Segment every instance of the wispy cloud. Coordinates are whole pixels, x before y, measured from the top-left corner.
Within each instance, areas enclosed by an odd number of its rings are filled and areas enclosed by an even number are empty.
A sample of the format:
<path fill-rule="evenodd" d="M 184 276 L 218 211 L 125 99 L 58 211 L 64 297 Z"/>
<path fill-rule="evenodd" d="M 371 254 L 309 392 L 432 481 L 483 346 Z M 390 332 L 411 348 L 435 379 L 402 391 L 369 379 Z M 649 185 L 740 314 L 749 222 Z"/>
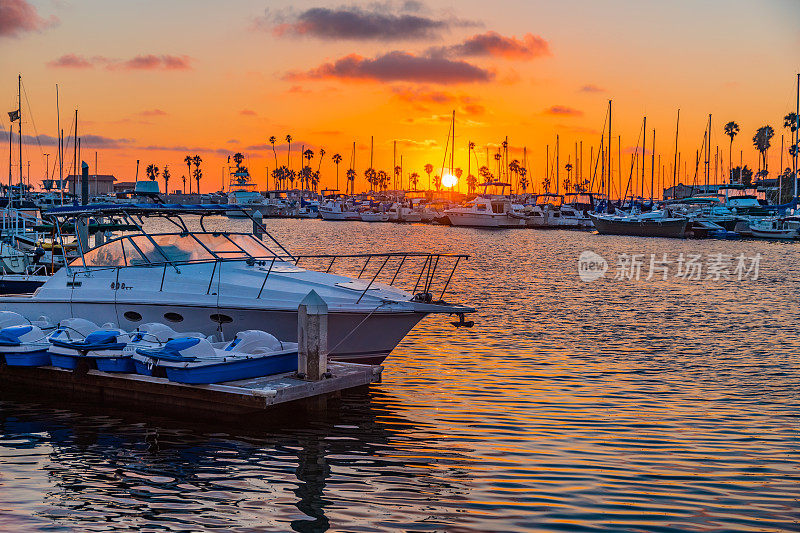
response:
<path fill-rule="evenodd" d="M 173 55 L 139 55 L 129 59 L 114 59 L 101 56 L 88 57 L 69 53 L 49 62 L 48 66 L 54 68 L 86 68 L 103 67 L 109 70 L 185 70 L 191 69 L 191 57 L 184 55 L 179 56 Z"/>
<path fill-rule="evenodd" d="M 406 52 L 394 51 L 371 58 L 367 58 L 354 54 L 343 57 L 333 62 L 325 63 L 304 73 L 289 73 L 286 78 L 295 80 L 310 79 L 330 79 L 390 82 L 400 81 L 439 84 L 477 83 L 493 81 L 495 74 L 491 71 L 460 60 L 453 60 L 443 57 L 424 55 L 416 55 Z"/>
<path fill-rule="evenodd" d="M 460 43 L 453 45 L 431 49 L 430 53 L 459 57 L 492 57 L 513 60 L 528 60 L 551 55 L 549 44 L 544 38 L 528 33 L 521 38 L 504 36 L 494 31 L 489 31 L 485 33 L 473 35 Z"/>
<path fill-rule="evenodd" d="M 135 142 L 135 139 L 118 138 L 114 138 L 98 135 L 88 134 L 86 135 L 80 135 L 81 147 L 86 148 L 127 148 L 133 146 Z M 30 145 L 38 145 L 51 147 L 58 146 L 58 138 L 47 135 L 41 134 L 37 136 L 31 135 L 22 135 L 23 144 Z"/>
<path fill-rule="evenodd" d="M 396 141 L 399 146 L 403 148 L 412 150 L 417 149 L 424 150 L 436 148 L 440 146 L 438 142 L 434 140 L 429 139 L 420 141 L 416 140 L 406 139 L 399 139 Z M 395 141 L 390 141 L 391 143 Z"/>
<path fill-rule="evenodd" d="M 578 117 L 583 115 L 583 111 L 578 110 L 567 106 L 561 105 L 554 105 L 544 111 L 544 114 L 549 115 Z"/>
<path fill-rule="evenodd" d="M 169 114 L 160 109 L 152 109 L 150 110 L 145 110 L 138 113 L 140 116 L 149 117 L 154 117 L 165 116 Z"/>
<path fill-rule="evenodd" d="M 0 0 L 0 37 L 19 37 L 30 32 L 39 32 L 55 26 L 59 23 L 59 19 L 53 15 L 47 19 L 40 16 L 35 6 L 25 0 Z"/>
<path fill-rule="evenodd" d="M 589 93 L 602 93 L 606 90 L 598 86 L 591 84 L 586 84 L 588 85 L 584 85 L 580 88 L 580 92 Z"/>
<path fill-rule="evenodd" d="M 248 109 L 242 109 L 239 114 L 243 116 L 254 117 L 258 115 L 255 111 Z"/>
<path fill-rule="evenodd" d="M 299 12 L 287 11 L 266 12 L 255 20 L 254 29 L 270 31 L 277 36 L 310 37 L 329 40 L 392 41 L 405 41 L 435 38 L 445 31 L 454 27 L 477 26 L 476 22 L 466 21 L 447 16 L 437 17 L 419 13 L 422 9 L 422 4 L 418 2 L 404 2 L 398 6 L 390 3 L 374 4 L 366 8 L 357 6 L 344 6 L 335 8 L 317 7 L 306 9 Z"/>

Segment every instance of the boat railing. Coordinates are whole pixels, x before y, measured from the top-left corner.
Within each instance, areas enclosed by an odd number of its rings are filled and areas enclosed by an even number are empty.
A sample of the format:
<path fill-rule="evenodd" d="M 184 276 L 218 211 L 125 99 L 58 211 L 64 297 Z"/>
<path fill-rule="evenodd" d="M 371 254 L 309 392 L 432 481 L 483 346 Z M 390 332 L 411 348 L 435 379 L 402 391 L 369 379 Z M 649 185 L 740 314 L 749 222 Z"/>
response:
<path fill-rule="evenodd" d="M 370 290 L 386 286 L 394 287 L 412 294 L 415 301 L 426 303 L 442 303 L 460 262 L 470 257 L 464 254 L 416 252 L 396 252 L 390 253 L 338 254 L 317 254 L 286 256 L 276 255 L 263 257 L 200 259 L 118 266 L 74 266 L 69 273 L 68 285 L 72 287 L 81 286 L 75 280 L 80 276 L 91 276 L 93 272 L 115 271 L 114 288 L 124 288 L 125 275 L 120 276 L 121 272 L 144 268 L 155 270 L 160 278 L 159 292 L 163 292 L 165 283 L 169 283 L 167 275 L 173 270 L 180 275 L 182 266 L 204 264 L 212 266 L 210 276 L 196 281 L 206 287 L 206 294 L 212 294 L 216 281 L 221 291 L 221 278 L 224 264 L 237 262 L 259 267 L 265 273 L 257 291 L 252 296 L 256 299 L 260 299 L 275 273 L 287 273 L 286 266 L 298 268 L 297 272 L 314 271 L 347 276 L 364 282 L 350 287 L 360 292 L 356 303 L 360 303 Z"/>

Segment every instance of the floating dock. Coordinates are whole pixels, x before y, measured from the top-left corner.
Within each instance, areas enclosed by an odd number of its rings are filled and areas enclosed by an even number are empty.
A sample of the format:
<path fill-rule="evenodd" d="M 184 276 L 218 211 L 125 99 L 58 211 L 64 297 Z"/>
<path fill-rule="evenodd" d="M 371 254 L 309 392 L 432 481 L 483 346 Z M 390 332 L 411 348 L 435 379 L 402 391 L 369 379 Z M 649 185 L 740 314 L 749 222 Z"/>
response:
<path fill-rule="evenodd" d="M 107 373 L 92 369 L 66 370 L 54 367 L 20 367 L 0 366 L 0 390 L 23 392 L 30 395 L 68 400 L 86 401 L 102 405 L 113 405 L 118 407 L 145 409 L 151 412 L 180 414 L 195 417 L 203 414 L 215 416 L 241 415 L 262 413 L 282 405 L 318 402 L 346 390 L 381 381 L 383 366 L 330 362 L 327 366 L 328 377 L 313 381 L 301 379 L 294 372 L 211 385 L 188 385 L 172 382 L 167 379 L 134 374 Z"/>

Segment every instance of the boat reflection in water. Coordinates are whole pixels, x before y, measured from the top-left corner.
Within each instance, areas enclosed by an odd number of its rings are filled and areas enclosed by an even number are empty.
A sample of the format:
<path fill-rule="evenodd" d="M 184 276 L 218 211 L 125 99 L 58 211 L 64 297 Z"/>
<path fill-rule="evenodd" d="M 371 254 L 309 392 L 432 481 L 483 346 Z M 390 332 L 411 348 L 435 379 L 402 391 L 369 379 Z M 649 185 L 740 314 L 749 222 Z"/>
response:
<path fill-rule="evenodd" d="M 41 406 L 4 399 L 0 405 L 0 458 L 7 467 L 11 456 L 26 463 L 18 477 L 12 466 L 4 471 L 3 490 L 22 495 L 27 507 L 17 505 L 0 520 L 0 526 L 21 531 L 54 527 L 54 523 L 84 531 L 142 526 L 186 530 L 224 527 L 228 529 L 324 531 L 336 523 L 366 529 L 382 510 L 379 495 L 396 494 L 396 501 L 419 520 L 429 519 L 437 503 L 455 496 L 465 500 L 467 491 L 460 481 L 437 476 L 434 462 L 448 461 L 450 476 L 466 478 L 465 465 L 456 455 L 434 459 L 414 451 L 403 453 L 396 450 L 422 431 L 415 424 L 396 413 L 393 398 L 372 391 L 350 391 L 333 406 L 306 415 L 293 411 L 221 426 L 131 415 L 107 409 L 100 412 L 83 405 L 76 411 L 65 411 L 59 406 Z M 435 514 L 449 514 L 443 506 Z"/>
<path fill-rule="evenodd" d="M 288 251 L 254 220 L 256 234 L 206 231 L 205 217 L 230 211 L 233 206 L 196 206 L 113 205 L 55 208 L 47 215 L 58 228 L 71 224 L 79 228 L 90 219 L 118 219 L 138 229 L 104 243 L 101 236 L 90 250 L 86 241 L 80 247 L 80 256 L 56 273 L 31 296 L 0 296 L 1 307 L 28 317 L 46 316 L 55 322 L 70 317 L 105 317 L 127 332 L 146 322 L 167 322 L 178 331 L 197 331 L 229 340 L 236 332 L 250 329 L 265 330 L 285 341 L 297 341 L 297 309 L 302 299 L 313 289 L 326 301 L 329 309 L 329 348 L 333 359 L 380 364 L 422 317 L 432 313 L 455 314 L 462 318 L 474 309 L 445 302 L 443 298 L 462 255 L 425 253 L 295 255 Z M 148 233 L 143 227 L 146 218 L 164 219 L 176 227 L 172 233 Z M 185 215 L 199 215 L 199 229 L 189 229 Z M 350 268 L 358 277 L 335 274 Z"/>

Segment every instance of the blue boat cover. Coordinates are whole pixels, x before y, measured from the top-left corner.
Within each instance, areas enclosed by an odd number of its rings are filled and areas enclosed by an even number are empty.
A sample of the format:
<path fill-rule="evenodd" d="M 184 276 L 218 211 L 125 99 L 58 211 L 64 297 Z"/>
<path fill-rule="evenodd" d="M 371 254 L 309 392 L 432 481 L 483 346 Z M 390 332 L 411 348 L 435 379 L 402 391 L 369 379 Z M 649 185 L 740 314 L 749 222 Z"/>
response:
<path fill-rule="evenodd" d="M 183 350 L 195 346 L 200 342 L 200 338 L 179 338 L 168 341 L 161 349 L 151 349 L 137 348 L 136 352 L 141 355 L 161 360 L 179 362 L 188 362 L 198 360 L 193 356 L 185 356 L 180 353 Z"/>
<path fill-rule="evenodd" d="M 32 331 L 33 327 L 29 325 L 19 325 L 17 326 L 11 326 L 0 330 L 0 346 L 17 346 L 21 345 L 20 337 L 28 332 Z"/>
<path fill-rule="evenodd" d="M 82 341 L 66 341 L 58 339 L 49 339 L 53 345 L 60 347 L 74 349 L 80 351 L 105 350 L 122 350 L 127 344 L 117 342 L 117 338 L 118 332 L 114 331 L 97 331 L 90 334 Z"/>

